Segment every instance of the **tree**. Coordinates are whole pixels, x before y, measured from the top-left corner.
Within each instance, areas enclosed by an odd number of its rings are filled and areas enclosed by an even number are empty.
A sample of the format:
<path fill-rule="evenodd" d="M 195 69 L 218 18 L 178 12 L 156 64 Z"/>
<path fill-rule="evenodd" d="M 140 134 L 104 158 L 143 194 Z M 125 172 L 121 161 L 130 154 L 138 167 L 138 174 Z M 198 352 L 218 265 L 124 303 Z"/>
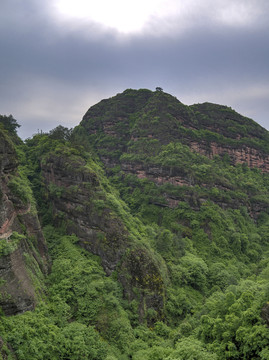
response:
<path fill-rule="evenodd" d="M 70 140 L 70 139 L 73 129 L 68 129 L 68 128 L 61 125 L 58 126 L 49 132 L 49 137 L 50 137 L 55 140 L 62 140 L 66 141 Z"/>
<path fill-rule="evenodd" d="M 5 115 L 0 115 L 0 123 L 4 128 L 6 130 L 12 134 L 16 134 L 17 132 L 17 128 L 18 128 L 22 125 L 20 125 L 16 122 L 18 121 L 14 119 L 12 115 L 7 116 Z"/>
<path fill-rule="evenodd" d="M 217 360 L 217 355 L 207 350 L 201 342 L 193 337 L 190 337 L 186 338 L 180 339 L 176 345 L 176 348 L 169 357 L 165 358 L 167 360 L 174 360 L 178 359 L 191 360 L 197 359 L 202 360 Z"/>

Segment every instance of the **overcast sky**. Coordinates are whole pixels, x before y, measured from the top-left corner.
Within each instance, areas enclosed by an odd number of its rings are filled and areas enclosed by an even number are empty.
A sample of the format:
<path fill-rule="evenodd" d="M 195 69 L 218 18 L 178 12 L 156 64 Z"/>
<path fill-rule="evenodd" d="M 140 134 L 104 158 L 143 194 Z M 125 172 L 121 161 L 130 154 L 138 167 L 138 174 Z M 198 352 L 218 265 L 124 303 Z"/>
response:
<path fill-rule="evenodd" d="M 88 108 L 103 99 L 113 96 L 127 88 L 148 88 L 154 91 L 157 86 L 176 97 L 185 104 L 201 103 L 207 101 L 230 106 L 240 113 L 253 119 L 269 130 L 269 0 L 82 0 L 1 0 L 0 10 L 0 114 L 13 115 L 21 125 L 19 133 L 23 138 L 29 137 L 40 130 L 47 131 L 60 124 L 69 128 L 77 125 Z"/>

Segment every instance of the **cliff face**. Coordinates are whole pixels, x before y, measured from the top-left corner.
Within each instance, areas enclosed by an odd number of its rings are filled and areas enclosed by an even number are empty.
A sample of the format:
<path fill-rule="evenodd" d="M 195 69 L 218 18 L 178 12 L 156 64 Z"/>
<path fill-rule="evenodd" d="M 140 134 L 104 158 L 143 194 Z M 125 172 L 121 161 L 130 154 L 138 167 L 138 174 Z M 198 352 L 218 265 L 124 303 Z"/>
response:
<path fill-rule="evenodd" d="M 114 270 L 121 257 L 128 245 L 128 235 L 126 229 L 119 219 L 112 217 L 108 209 L 104 208 L 104 203 L 101 186 L 95 173 L 86 167 L 86 161 L 79 157 L 72 157 L 51 155 L 42 165 L 42 173 L 48 193 L 49 200 L 53 205 L 53 212 L 56 224 L 60 224 L 64 216 L 67 220 L 66 224 L 68 233 L 75 233 L 79 238 L 80 245 L 85 248 L 101 257 L 105 271 L 109 274 Z"/>
<path fill-rule="evenodd" d="M 48 258 L 47 249 L 34 206 L 30 201 L 25 201 L 21 199 L 21 192 L 25 191 L 25 187 L 20 188 L 25 183 L 18 171 L 18 162 L 15 150 L 11 142 L 6 134 L 0 131 L 0 228 L 0 305 L 6 315 L 11 315 L 31 309 L 33 309 L 38 295 L 35 290 L 33 282 L 33 278 L 39 270 L 46 274 L 48 267 Z"/>
<path fill-rule="evenodd" d="M 115 270 L 122 285 L 125 297 L 130 301 L 136 299 L 139 303 L 139 311 L 140 319 L 143 319 L 147 308 L 153 308 L 160 316 L 163 310 L 164 282 L 158 265 L 151 252 L 133 239 L 122 219 L 116 211 L 124 211 L 116 196 L 114 197 L 107 188 L 109 186 L 98 171 L 80 156 L 63 154 L 67 149 L 63 148 L 61 154 L 51 153 L 42 164 L 42 175 L 46 189 L 49 202 L 52 206 L 53 219 L 56 225 L 64 224 L 67 233 L 76 235 L 80 246 L 94 254 L 100 256 L 101 262 L 105 272 L 110 276 Z"/>
<path fill-rule="evenodd" d="M 217 155 L 220 156 L 228 155 L 231 159 L 231 163 L 235 165 L 238 164 L 245 164 L 251 168 L 256 168 L 261 170 L 264 172 L 269 172 L 269 155 L 253 147 L 245 145 L 241 145 L 237 147 L 233 147 L 228 145 L 222 145 L 215 142 L 208 143 L 202 142 L 190 141 L 189 145 L 192 150 L 197 152 L 210 158 L 212 158 Z"/>

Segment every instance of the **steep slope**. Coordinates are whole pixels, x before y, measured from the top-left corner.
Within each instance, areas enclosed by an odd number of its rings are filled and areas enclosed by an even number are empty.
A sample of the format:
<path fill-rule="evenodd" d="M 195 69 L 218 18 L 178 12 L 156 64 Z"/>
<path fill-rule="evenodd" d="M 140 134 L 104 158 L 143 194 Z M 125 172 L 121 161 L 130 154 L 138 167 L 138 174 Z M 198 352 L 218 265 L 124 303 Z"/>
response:
<path fill-rule="evenodd" d="M 40 205 L 47 212 L 43 218 L 50 224 L 63 229 L 68 234 L 75 234 L 78 238 L 78 244 L 83 248 L 94 254 L 99 256 L 103 267 L 107 275 L 117 274 L 118 279 L 122 286 L 125 296 L 130 302 L 135 299 L 139 303 L 138 310 L 141 321 L 145 318 L 145 314 L 148 308 L 153 308 L 158 317 L 162 317 L 165 292 L 165 285 L 166 269 L 164 263 L 146 243 L 143 239 L 146 230 L 141 222 L 135 219 L 130 215 L 128 207 L 121 201 L 117 192 L 109 183 L 100 164 L 81 148 L 53 138 L 44 134 L 27 141 L 29 148 L 33 150 L 33 155 L 40 163 L 40 180 L 43 196 Z"/>
<path fill-rule="evenodd" d="M 18 161 L 14 146 L 8 135 L 0 129 L 0 174 L 1 178 L 0 185 L 0 264 L 1 288 L 0 305 L 7 316 L 33 309 L 39 295 L 34 283 L 36 279 L 47 272 L 48 264 L 48 256 L 45 242 L 37 216 L 34 203 L 29 185 L 23 175 L 18 172 Z"/>

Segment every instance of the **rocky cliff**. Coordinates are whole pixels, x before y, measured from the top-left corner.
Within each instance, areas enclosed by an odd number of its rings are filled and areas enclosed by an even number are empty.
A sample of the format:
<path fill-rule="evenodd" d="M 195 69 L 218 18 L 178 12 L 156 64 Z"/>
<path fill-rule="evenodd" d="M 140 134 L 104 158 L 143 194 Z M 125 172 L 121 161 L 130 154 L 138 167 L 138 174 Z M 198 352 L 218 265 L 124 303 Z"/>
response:
<path fill-rule="evenodd" d="M 52 151 L 42 163 L 42 177 L 47 191 L 48 203 L 52 205 L 53 220 L 55 225 L 64 226 L 67 233 L 76 235 L 80 246 L 94 254 L 100 256 L 101 262 L 106 274 L 110 275 L 116 271 L 119 280 L 123 287 L 124 295 L 130 302 L 135 298 L 139 303 L 139 315 L 142 322 L 147 308 L 152 308 L 161 316 L 163 310 L 164 296 L 165 289 L 163 275 L 160 270 L 160 265 L 152 252 L 130 234 L 128 226 L 124 220 L 124 208 L 117 196 L 102 175 L 102 169 L 87 158 L 77 155 L 76 149 L 71 150 L 63 146 L 57 155 Z"/>
<path fill-rule="evenodd" d="M 74 233 L 79 237 L 80 245 L 94 253 L 100 255 L 102 260 L 105 271 L 109 274 L 114 270 L 121 257 L 128 245 L 128 234 L 122 222 L 118 219 L 112 217 L 109 210 L 105 206 L 104 199 L 104 195 L 97 176 L 95 172 L 86 167 L 86 161 L 78 156 L 68 156 L 51 154 L 42 165 L 42 173 L 48 193 L 49 201 L 53 206 L 54 222 L 60 226 L 64 216 L 67 221 L 66 224 L 68 233 Z"/>
<path fill-rule="evenodd" d="M 42 233 L 34 203 L 28 197 L 27 193 L 32 194 L 26 179 L 18 173 L 18 161 L 15 149 L 11 141 L 6 133 L 0 130 L 0 231 L 0 304 L 5 314 L 11 315 L 28 310 L 33 309 L 39 295 L 35 289 L 34 282 L 34 278 L 46 273 L 48 269 L 48 256 L 45 241 Z"/>

